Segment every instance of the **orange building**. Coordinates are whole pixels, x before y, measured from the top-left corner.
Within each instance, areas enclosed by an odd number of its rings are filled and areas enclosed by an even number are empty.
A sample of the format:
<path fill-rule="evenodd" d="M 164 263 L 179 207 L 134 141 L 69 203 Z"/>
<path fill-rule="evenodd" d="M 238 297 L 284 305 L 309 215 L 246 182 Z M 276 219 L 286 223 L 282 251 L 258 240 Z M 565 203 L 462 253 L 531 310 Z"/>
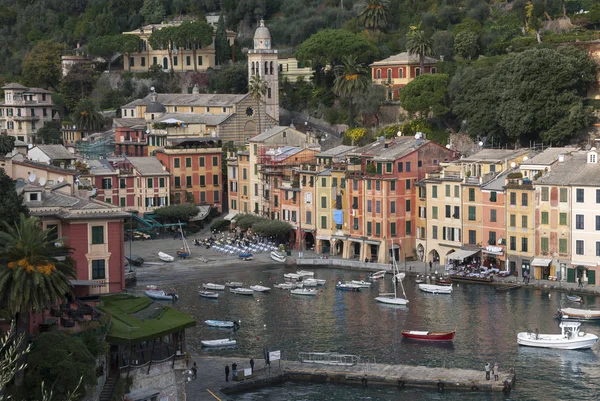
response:
<path fill-rule="evenodd" d="M 399 89 L 405 86 L 410 82 L 423 73 L 436 73 L 438 69 L 434 66 L 439 60 L 429 57 L 425 57 L 424 63 L 425 71 L 421 71 L 420 63 L 418 55 L 411 55 L 407 51 L 399 54 L 391 56 L 385 59 L 370 64 L 372 75 L 372 80 L 374 84 L 386 87 L 388 100 L 398 100 L 399 96 Z"/>

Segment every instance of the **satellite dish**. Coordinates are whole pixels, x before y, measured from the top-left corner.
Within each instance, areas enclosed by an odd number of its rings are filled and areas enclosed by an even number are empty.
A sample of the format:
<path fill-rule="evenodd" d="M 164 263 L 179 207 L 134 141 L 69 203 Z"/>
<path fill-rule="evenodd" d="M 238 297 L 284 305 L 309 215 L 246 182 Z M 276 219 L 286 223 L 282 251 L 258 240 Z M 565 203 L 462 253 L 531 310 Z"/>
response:
<path fill-rule="evenodd" d="M 145 132 L 147 133 L 145 134 L 149 134 L 150 132 L 150 131 L 148 128 Z"/>
<path fill-rule="evenodd" d="M 60 184 L 61 183 L 64 181 L 64 177 L 63 176 L 59 176 L 57 180 Z"/>
<path fill-rule="evenodd" d="M 530 158 L 528 156 L 524 156 L 523 160 L 526 161 Z"/>
<path fill-rule="evenodd" d="M 400 131 L 398 131 L 397 134 L 398 137 L 402 136 L 402 132 Z"/>
<path fill-rule="evenodd" d="M 446 146 L 447 149 L 450 149 L 451 147 L 450 143 L 449 145 L 448 143 Z"/>
<path fill-rule="evenodd" d="M 516 163 L 514 162 L 511 163 L 511 168 L 515 168 L 516 167 Z"/>
<path fill-rule="evenodd" d="M 33 148 L 33 144 L 28 144 L 28 149 L 32 149 Z"/>
<path fill-rule="evenodd" d="M 36 178 L 36 175 L 33 173 L 29 175 L 28 179 L 31 183 L 35 182 Z"/>
<path fill-rule="evenodd" d="M 95 196 L 97 193 L 97 188 L 92 188 L 91 192 L 91 196 Z"/>
<path fill-rule="evenodd" d="M 596 151 L 596 147 L 592 147 L 591 150 L 592 151 Z"/>
<path fill-rule="evenodd" d="M 153 93 L 155 91 L 155 87 L 151 87 L 150 89 Z"/>
<path fill-rule="evenodd" d="M 47 181 L 45 177 L 41 177 L 39 180 L 39 184 L 42 186 L 44 186 L 45 185 Z"/>
<path fill-rule="evenodd" d="M 591 147 L 588 143 L 585 147 L 586 150 L 590 150 L 591 148 Z"/>
<path fill-rule="evenodd" d="M 483 147 L 484 144 L 483 141 L 480 141 L 478 144 L 479 147 Z"/>

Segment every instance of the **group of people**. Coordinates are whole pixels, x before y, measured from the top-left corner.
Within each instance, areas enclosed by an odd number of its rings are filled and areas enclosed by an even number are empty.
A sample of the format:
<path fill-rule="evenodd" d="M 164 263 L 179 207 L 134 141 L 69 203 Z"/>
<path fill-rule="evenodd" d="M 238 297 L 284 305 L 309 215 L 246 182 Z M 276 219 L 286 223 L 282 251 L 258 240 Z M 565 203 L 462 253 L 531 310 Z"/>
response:
<path fill-rule="evenodd" d="M 499 375 L 499 366 L 497 362 L 492 366 L 488 361 L 484 367 L 486 375 L 486 380 L 490 380 L 490 372 L 491 372 L 493 376 L 495 381 L 498 381 Z"/>
<path fill-rule="evenodd" d="M 229 375 L 231 371 L 232 375 L 232 379 L 237 376 L 237 363 L 233 362 L 231 366 L 231 370 L 230 370 L 229 365 L 225 365 L 225 377 L 227 383 L 229 380 Z M 252 357 L 249 362 L 252 374 L 253 372 L 254 374 L 254 361 Z"/>

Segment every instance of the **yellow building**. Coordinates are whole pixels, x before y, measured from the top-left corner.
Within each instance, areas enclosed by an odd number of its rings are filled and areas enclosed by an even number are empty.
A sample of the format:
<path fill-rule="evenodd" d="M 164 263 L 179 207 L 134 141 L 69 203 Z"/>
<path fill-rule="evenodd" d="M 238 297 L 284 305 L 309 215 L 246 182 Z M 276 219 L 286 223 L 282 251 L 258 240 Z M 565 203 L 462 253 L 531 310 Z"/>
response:
<path fill-rule="evenodd" d="M 289 82 L 294 83 L 300 78 L 307 82 L 312 81 L 313 71 L 310 67 L 306 67 L 294 57 L 284 56 L 286 55 L 280 55 L 278 60 L 279 68 L 279 76 L 283 79 L 287 79 Z"/>
<path fill-rule="evenodd" d="M 147 72 L 152 65 L 159 65 L 165 70 L 171 70 L 171 63 L 167 50 L 156 50 L 151 47 L 148 40 L 153 32 L 168 27 L 176 27 L 181 25 L 182 21 L 174 21 L 166 23 L 146 25 L 137 30 L 123 33 L 124 34 L 135 35 L 140 38 L 140 52 L 132 53 L 129 58 L 124 58 L 124 69 L 134 72 Z M 179 46 L 175 43 L 176 49 L 173 50 L 172 59 L 172 64 L 173 70 L 177 72 L 194 71 L 194 55 L 190 45 L 186 44 Z M 198 70 L 203 71 L 215 66 L 215 59 L 214 36 L 213 41 L 210 45 L 197 50 L 196 55 L 197 59 L 196 64 Z M 231 31 L 227 31 L 228 45 L 233 46 L 236 37 L 236 33 Z"/>

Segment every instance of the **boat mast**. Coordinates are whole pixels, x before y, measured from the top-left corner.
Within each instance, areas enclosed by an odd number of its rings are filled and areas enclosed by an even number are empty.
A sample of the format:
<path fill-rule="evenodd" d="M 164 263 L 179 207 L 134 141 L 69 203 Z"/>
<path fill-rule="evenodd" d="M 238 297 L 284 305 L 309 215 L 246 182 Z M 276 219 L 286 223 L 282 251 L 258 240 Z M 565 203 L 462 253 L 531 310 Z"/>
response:
<path fill-rule="evenodd" d="M 179 221 L 179 227 L 182 239 L 183 245 L 183 250 L 188 253 L 189 256 L 191 256 L 191 250 L 188 244 L 183 232 L 182 227 L 181 221 Z"/>

